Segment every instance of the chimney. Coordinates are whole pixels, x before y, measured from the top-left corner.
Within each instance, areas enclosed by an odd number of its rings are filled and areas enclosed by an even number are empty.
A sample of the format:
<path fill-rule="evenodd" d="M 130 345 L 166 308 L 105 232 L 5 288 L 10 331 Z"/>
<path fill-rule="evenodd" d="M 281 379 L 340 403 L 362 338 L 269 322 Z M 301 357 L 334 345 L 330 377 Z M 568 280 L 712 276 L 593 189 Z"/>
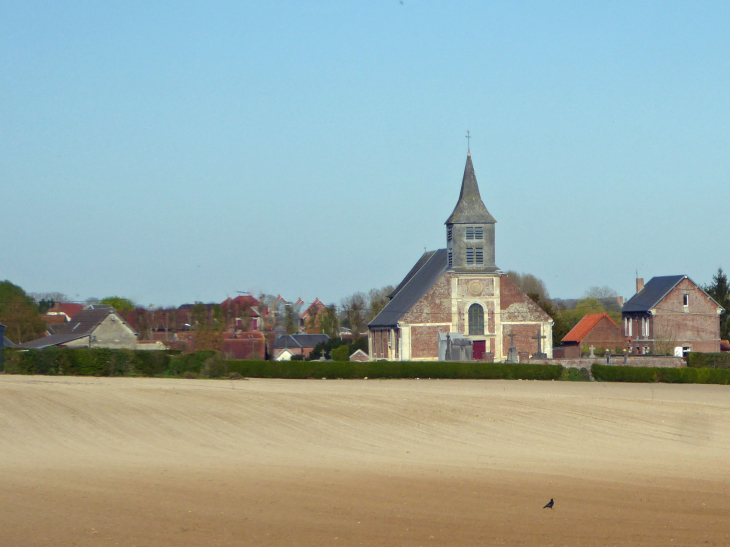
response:
<path fill-rule="evenodd" d="M 623 307 L 624 302 L 624 298 L 623 296 L 619 296 L 618 295 L 617 300 L 619 307 Z"/>
<path fill-rule="evenodd" d="M 642 278 L 637 278 L 636 281 L 636 292 L 638 293 L 642 291 L 644 287 L 644 279 Z"/>

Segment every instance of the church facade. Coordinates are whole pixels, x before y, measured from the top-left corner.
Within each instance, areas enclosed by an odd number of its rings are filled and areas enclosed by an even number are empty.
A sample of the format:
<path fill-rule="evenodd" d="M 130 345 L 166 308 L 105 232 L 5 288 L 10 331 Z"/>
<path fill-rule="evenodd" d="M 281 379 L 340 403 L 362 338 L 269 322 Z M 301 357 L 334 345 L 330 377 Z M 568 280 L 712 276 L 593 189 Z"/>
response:
<path fill-rule="evenodd" d="M 503 362 L 518 355 L 521 361 L 533 356 L 552 358 L 552 319 L 501 271 L 495 264 L 495 220 L 482 201 L 471 158 L 468 153 L 459 199 L 454 210 L 446 222 L 446 248 L 424 253 L 407 275 L 389 296 L 390 300 L 378 316 L 369 323 L 369 351 L 371 359 L 401 360 L 428 360 L 449 359 L 454 346 L 468 346 L 470 358 L 492 362 Z"/>

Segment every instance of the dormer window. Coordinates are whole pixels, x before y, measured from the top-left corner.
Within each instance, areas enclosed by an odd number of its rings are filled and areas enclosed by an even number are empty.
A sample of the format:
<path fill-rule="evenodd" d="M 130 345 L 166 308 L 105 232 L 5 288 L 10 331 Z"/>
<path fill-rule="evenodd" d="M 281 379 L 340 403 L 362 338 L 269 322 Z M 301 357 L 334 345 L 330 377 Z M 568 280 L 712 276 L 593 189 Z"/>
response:
<path fill-rule="evenodd" d="M 466 226 L 466 240 L 483 240 L 483 227 L 479 226 Z"/>

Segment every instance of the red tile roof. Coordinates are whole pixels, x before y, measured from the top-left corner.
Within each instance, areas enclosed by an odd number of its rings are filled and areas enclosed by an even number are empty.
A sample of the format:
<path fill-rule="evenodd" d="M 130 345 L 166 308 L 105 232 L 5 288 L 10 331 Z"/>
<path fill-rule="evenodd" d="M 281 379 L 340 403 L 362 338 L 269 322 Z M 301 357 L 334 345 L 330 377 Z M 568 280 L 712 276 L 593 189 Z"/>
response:
<path fill-rule="evenodd" d="M 604 316 L 615 326 L 618 328 L 618 326 L 605 312 L 600 314 L 588 314 L 581 319 L 576 325 L 562 340 L 562 342 L 575 342 L 579 343 L 598 323 Z"/>

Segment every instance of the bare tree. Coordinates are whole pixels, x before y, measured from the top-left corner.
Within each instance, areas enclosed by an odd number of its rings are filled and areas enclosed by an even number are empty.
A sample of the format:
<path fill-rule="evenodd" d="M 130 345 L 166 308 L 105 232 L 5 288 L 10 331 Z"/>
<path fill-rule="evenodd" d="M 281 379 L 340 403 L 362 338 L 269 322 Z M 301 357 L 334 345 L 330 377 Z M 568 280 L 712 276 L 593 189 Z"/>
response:
<path fill-rule="evenodd" d="M 363 331 L 365 327 L 366 309 L 367 305 L 366 301 L 366 297 L 362 292 L 358 292 L 341 300 L 343 312 L 343 325 L 351 330 L 354 338 L 359 336 Z"/>
<path fill-rule="evenodd" d="M 615 290 L 605 285 L 600 287 L 598 286 L 593 286 L 588 289 L 585 293 L 584 298 L 595 298 L 600 300 L 606 298 L 615 298 L 619 295 Z"/>
<path fill-rule="evenodd" d="M 505 273 L 522 291 L 533 298 L 537 303 L 550 301 L 550 297 L 548 291 L 544 282 L 532 274 L 526 273 L 519 273 L 515 271 L 509 271 Z"/>

